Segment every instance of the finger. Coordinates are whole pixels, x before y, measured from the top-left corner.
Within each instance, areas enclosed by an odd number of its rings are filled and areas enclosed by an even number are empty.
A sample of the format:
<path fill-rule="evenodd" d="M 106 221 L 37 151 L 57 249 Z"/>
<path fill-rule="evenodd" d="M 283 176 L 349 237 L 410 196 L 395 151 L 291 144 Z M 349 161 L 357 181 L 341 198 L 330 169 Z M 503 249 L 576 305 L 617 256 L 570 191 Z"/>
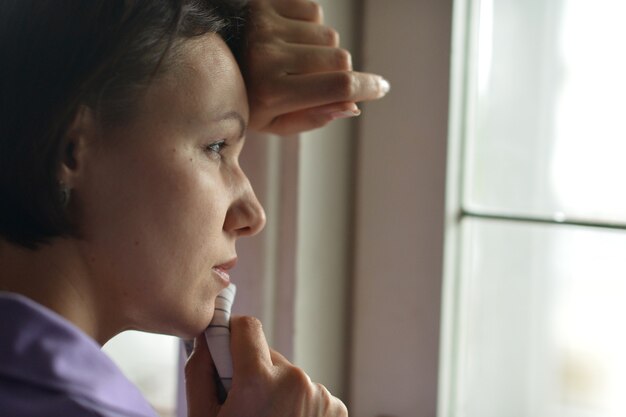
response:
<path fill-rule="evenodd" d="M 360 111 L 354 103 L 333 103 L 331 104 L 307 109 L 282 115 L 275 118 L 264 131 L 275 134 L 284 136 L 311 130 L 322 127 L 334 120 L 355 117 L 360 115 Z"/>
<path fill-rule="evenodd" d="M 290 74 L 304 74 L 324 72 L 345 71 L 352 71 L 352 58 L 350 53 L 346 50 L 337 48 L 303 45 L 297 45 L 289 44 L 285 46 L 285 55 L 289 61 L 286 65 L 286 71 Z"/>
<path fill-rule="evenodd" d="M 328 389 L 323 385 L 318 383 L 316 386 L 322 400 L 322 407 L 326 413 L 325 415 L 330 415 L 338 417 L 347 417 L 348 413 L 347 409 L 344 403 L 338 398 L 332 395 Z"/>
<path fill-rule="evenodd" d="M 292 43 L 304 44 L 339 47 L 340 37 L 337 31 L 333 28 L 315 23 L 295 20 L 285 19 L 281 27 L 280 36 L 284 41 Z"/>
<path fill-rule="evenodd" d="M 220 410 L 220 407 L 217 396 L 216 373 L 215 367 L 204 337 L 202 334 L 195 339 L 194 348 L 185 365 L 185 378 L 188 408 L 188 414 L 190 417 L 201 416 L 216 416 Z"/>
<path fill-rule="evenodd" d="M 270 353 L 273 365 L 275 366 L 290 365 L 292 364 L 282 355 L 282 354 L 275 350 L 274 349 L 270 349 Z"/>
<path fill-rule="evenodd" d="M 283 89 L 289 93 L 284 95 L 282 99 L 276 101 L 276 114 L 284 114 L 337 102 L 358 102 L 378 99 L 386 95 L 389 90 L 389 83 L 379 75 L 367 73 L 341 71 L 316 74 L 297 75 L 285 76 Z"/>
<path fill-rule="evenodd" d="M 276 11 L 281 15 L 288 18 L 313 22 L 321 24 L 324 19 L 322 7 L 314 1 L 306 0 L 274 0 L 273 4 Z"/>
<path fill-rule="evenodd" d="M 245 316 L 231 317 L 230 329 L 231 331 L 231 351 L 233 360 L 234 382 L 237 376 L 245 377 L 250 375 L 254 375 L 265 369 L 269 369 L 272 365 L 270 350 L 263 331 L 261 322 L 256 318 Z"/>

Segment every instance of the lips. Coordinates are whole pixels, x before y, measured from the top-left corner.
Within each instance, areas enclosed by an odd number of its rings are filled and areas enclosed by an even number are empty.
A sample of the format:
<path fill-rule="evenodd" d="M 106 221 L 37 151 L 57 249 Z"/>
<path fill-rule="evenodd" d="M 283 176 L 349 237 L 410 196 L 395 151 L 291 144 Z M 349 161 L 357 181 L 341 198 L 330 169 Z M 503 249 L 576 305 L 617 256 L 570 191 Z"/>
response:
<path fill-rule="evenodd" d="M 224 280 L 229 282 L 230 280 L 230 276 L 228 272 L 231 269 L 236 265 L 237 259 L 238 258 L 233 258 L 233 259 L 223 264 L 218 265 L 213 267 L 212 269 L 218 276 Z"/>

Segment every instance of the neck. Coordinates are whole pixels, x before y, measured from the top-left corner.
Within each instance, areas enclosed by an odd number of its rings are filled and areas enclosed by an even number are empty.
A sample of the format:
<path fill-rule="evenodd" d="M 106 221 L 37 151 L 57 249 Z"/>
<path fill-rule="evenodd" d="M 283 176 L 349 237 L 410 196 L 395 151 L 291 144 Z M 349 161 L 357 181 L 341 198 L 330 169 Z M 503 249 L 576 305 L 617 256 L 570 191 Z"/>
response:
<path fill-rule="evenodd" d="M 71 322 L 102 345 L 120 331 L 112 323 L 101 300 L 106 300 L 106 295 L 101 292 L 95 282 L 91 279 L 86 263 L 82 261 L 73 239 L 56 239 L 51 243 L 43 246 L 37 250 L 29 250 L 0 240 L 0 290 L 21 294 L 54 311 Z"/>

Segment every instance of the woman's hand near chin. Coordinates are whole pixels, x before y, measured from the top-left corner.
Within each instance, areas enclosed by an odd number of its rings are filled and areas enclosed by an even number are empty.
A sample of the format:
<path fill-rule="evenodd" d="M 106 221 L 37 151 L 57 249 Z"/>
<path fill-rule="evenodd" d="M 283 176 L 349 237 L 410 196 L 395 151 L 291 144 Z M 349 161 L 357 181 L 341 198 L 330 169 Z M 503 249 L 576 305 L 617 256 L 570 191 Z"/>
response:
<path fill-rule="evenodd" d="M 194 351 L 190 357 L 185 368 L 189 417 L 344 417 L 348 415 L 346 408 L 340 400 L 332 396 L 322 385 L 313 383 L 303 371 L 290 363 L 281 355 L 268 347 L 260 321 L 250 317 L 232 317 L 231 322 L 231 349 L 234 373 L 232 387 L 224 404 L 220 405 L 217 399 L 217 389 L 215 385 L 215 372 L 212 360 L 203 337 L 197 338 Z"/>
<path fill-rule="evenodd" d="M 242 65 L 242 69 L 248 92 L 250 108 L 250 129 L 283 135 L 296 133 L 320 127 L 336 119 L 360 115 L 356 102 L 379 99 L 389 91 L 389 84 L 378 75 L 352 71 L 351 53 L 339 47 L 339 36 L 335 30 L 323 25 L 322 9 L 316 2 L 308 0 L 251 0 L 247 25 L 247 44 Z"/>

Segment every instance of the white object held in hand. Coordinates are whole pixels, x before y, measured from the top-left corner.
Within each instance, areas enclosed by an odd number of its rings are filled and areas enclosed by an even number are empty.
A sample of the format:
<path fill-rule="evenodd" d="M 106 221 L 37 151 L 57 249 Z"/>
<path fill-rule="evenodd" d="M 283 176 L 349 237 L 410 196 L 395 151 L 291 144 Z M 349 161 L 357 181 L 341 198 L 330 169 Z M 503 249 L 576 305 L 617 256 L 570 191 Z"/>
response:
<path fill-rule="evenodd" d="M 224 391 L 224 399 L 231 387 L 232 383 L 233 372 L 232 359 L 230 349 L 230 319 L 232 306 L 236 293 L 236 286 L 231 283 L 228 287 L 221 291 L 218 295 L 215 302 L 215 310 L 213 318 L 208 327 L 204 332 L 206 340 Z"/>

